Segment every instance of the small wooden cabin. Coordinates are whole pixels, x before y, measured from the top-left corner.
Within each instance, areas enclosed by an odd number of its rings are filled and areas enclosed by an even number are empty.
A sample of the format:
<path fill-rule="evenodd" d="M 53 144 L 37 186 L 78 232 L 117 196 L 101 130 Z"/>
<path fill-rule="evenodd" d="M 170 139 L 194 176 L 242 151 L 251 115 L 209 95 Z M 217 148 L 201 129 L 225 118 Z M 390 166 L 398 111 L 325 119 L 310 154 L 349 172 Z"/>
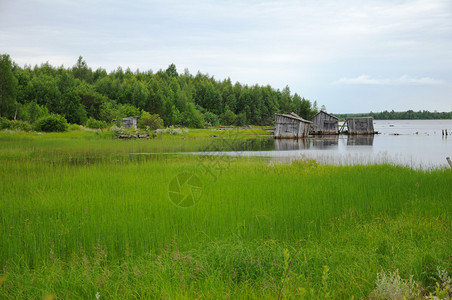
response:
<path fill-rule="evenodd" d="M 312 122 L 305 120 L 299 116 L 292 112 L 293 113 L 287 114 L 275 114 L 275 129 L 274 138 L 300 138 L 307 137 L 309 133 L 309 129 Z"/>
<path fill-rule="evenodd" d="M 132 127 L 136 130 L 137 130 L 137 122 L 140 117 L 141 116 L 134 116 L 130 117 L 127 117 L 122 119 L 122 123 L 123 123 L 125 129 Z"/>
<path fill-rule="evenodd" d="M 373 117 L 355 117 L 353 118 L 347 118 L 345 123 L 347 126 L 348 130 L 348 134 L 375 134 L 373 123 Z"/>
<path fill-rule="evenodd" d="M 329 114 L 328 113 L 324 111 L 320 111 L 320 112 L 316 114 L 313 118 L 313 122 L 312 127 L 310 134 L 317 135 L 334 135 L 339 134 L 338 125 L 338 119 L 336 116 Z"/>

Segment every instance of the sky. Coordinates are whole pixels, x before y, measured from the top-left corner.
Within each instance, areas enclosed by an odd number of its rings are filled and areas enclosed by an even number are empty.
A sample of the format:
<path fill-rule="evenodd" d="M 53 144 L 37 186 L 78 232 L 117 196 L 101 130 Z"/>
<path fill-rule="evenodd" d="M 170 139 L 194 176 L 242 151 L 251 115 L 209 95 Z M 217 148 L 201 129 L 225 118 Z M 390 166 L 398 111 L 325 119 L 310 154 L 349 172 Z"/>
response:
<path fill-rule="evenodd" d="M 327 111 L 333 113 L 354 113 L 389 110 L 402 111 L 409 110 L 452 111 L 452 0 L 383 0 L 377 1 L 355 0 L 318 0 L 312 1 L 266 0 L 170 0 L 164 1 L 140 0 L 0 0 L 0 54 L 8 54 L 20 66 L 47 63 L 56 66 L 72 67 L 80 55 L 93 70 L 101 67 L 110 72 L 120 67 L 143 71 L 165 69 L 173 62 L 181 74 L 186 68 L 193 74 L 200 72 L 221 80 L 229 78 L 234 82 L 251 85 L 270 85 L 277 90 L 289 85 L 290 91 L 326 107 Z"/>

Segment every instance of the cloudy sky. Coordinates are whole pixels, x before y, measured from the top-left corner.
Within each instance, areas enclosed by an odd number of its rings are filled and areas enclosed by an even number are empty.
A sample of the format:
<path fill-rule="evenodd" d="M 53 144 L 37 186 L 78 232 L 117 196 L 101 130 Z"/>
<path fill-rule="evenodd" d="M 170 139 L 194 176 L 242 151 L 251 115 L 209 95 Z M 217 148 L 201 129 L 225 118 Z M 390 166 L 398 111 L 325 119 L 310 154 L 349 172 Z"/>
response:
<path fill-rule="evenodd" d="M 427 110 L 452 111 L 452 0 L 390 0 L 386 1 L 340 0 L 291 1 L 287 0 L 252 0 L 248 1 L 228 0 L 171 0 L 167 1 L 139 0 L 0 0 L 0 53 L 8 53 L 18 65 L 49 63 L 56 66 L 72 67 L 81 54 L 92 69 L 102 67 L 110 71 L 118 67 L 156 71 L 174 63 L 180 73 L 186 68 L 194 75 L 199 71 L 221 79 L 228 78 L 246 84 L 270 85 L 278 90 L 288 85 L 291 91 L 325 106 L 329 112 L 337 113 L 391 110 Z"/>

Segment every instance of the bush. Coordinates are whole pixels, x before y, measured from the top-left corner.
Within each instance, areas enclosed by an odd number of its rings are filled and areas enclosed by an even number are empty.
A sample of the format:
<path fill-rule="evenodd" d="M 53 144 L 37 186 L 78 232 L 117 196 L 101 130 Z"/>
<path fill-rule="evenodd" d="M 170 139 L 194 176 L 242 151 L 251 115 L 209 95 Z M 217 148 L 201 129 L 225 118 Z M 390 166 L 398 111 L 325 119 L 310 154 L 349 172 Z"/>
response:
<path fill-rule="evenodd" d="M 150 130 L 154 130 L 163 128 L 164 123 L 163 121 L 158 114 L 151 114 L 145 111 L 142 111 L 140 119 L 138 121 L 138 127 L 142 129 L 146 129 L 149 128 Z"/>
<path fill-rule="evenodd" d="M 399 274 L 398 269 L 394 272 L 390 272 L 386 273 L 382 271 L 377 275 L 376 285 L 376 289 L 372 292 L 369 298 L 374 299 L 420 299 L 420 291 L 418 286 L 414 280 L 412 275 L 409 279 L 402 279 Z"/>
<path fill-rule="evenodd" d="M 235 122 L 237 126 L 242 126 L 246 125 L 246 120 L 247 122 L 246 115 L 243 111 L 242 113 L 241 113 L 236 116 L 236 120 Z"/>
<path fill-rule="evenodd" d="M 228 109 L 229 110 L 226 110 L 222 117 L 222 123 L 225 125 L 232 125 L 236 123 L 236 119 L 237 117 L 235 113 Z"/>
<path fill-rule="evenodd" d="M 204 119 L 206 123 L 206 126 L 211 126 L 215 127 L 219 125 L 219 119 L 217 115 L 213 113 L 210 112 L 206 112 L 204 115 Z"/>
<path fill-rule="evenodd" d="M 8 120 L 7 118 L 1 117 L 0 118 L 0 129 L 10 129 L 11 123 L 13 121 Z"/>
<path fill-rule="evenodd" d="M 6 118 L 2 118 L 4 117 L 0 118 L 0 129 L 13 129 L 27 131 L 31 131 L 32 129 L 32 127 L 28 122 L 19 120 L 13 121 L 14 120 L 9 120 Z"/>
<path fill-rule="evenodd" d="M 31 131 L 33 129 L 30 123 L 29 123 L 25 121 L 18 120 L 16 121 L 11 121 L 11 125 L 10 129 L 13 129 L 25 131 Z"/>
<path fill-rule="evenodd" d="M 86 127 L 94 129 L 100 129 L 105 128 L 107 127 L 107 123 L 104 121 L 100 121 L 95 119 L 91 117 L 90 117 L 86 123 Z"/>
<path fill-rule="evenodd" d="M 110 127 L 109 131 L 114 133 L 116 135 L 122 134 L 124 131 L 124 127 L 119 127 L 116 125 L 114 125 Z"/>
<path fill-rule="evenodd" d="M 51 132 L 63 132 L 67 130 L 68 129 L 68 125 L 66 120 L 63 116 L 56 114 L 51 114 L 51 115 L 43 117 L 39 119 L 38 120 L 35 125 L 35 129 L 38 131 Z"/>
<path fill-rule="evenodd" d="M 77 124 L 70 124 L 68 128 L 69 131 L 77 131 L 81 130 L 81 126 Z"/>
<path fill-rule="evenodd" d="M 163 134 L 176 135 L 181 135 L 186 134 L 190 131 L 188 129 L 184 128 L 175 128 L 173 125 L 167 128 L 162 131 Z"/>

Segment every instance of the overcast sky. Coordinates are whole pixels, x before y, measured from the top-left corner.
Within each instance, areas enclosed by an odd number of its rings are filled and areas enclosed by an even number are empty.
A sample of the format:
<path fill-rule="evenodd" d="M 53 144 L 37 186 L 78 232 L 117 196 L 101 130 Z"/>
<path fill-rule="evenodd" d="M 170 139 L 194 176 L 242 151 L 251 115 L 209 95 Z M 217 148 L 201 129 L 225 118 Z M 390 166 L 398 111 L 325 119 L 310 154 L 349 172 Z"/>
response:
<path fill-rule="evenodd" d="M 288 85 L 291 91 L 327 107 L 327 111 L 334 113 L 421 109 L 444 111 L 452 111 L 452 0 L 397 1 L 331 0 L 300 1 L 278 0 L 271 1 L 201 0 L 140 1 L 112 0 L 0 0 L 0 53 L 8 53 L 18 65 L 49 63 L 55 66 L 72 67 L 80 54 L 93 70 L 102 67 L 110 71 L 118 67 L 156 71 L 167 68 L 173 62 L 181 74 L 186 67 L 193 75 L 199 71 L 213 76 L 217 79 L 231 78 L 244 84 L 270 85 L 278 90 Z"/>

